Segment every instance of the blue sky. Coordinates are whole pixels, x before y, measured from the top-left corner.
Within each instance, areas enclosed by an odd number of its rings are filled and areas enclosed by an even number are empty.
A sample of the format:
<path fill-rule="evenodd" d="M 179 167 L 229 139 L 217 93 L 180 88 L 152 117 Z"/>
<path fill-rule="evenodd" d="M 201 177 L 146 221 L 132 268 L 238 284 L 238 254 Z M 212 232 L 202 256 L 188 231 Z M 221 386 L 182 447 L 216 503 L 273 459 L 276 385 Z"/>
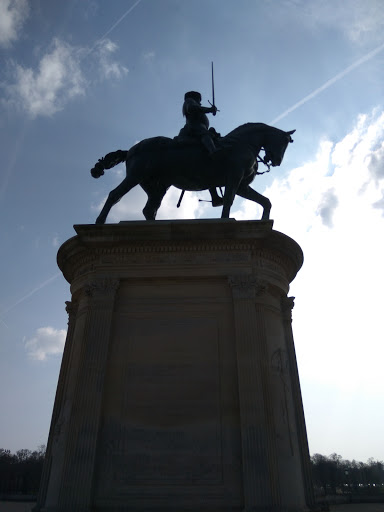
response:
<path fill-rule="evenodd" d="M 72 225 L 94 223 L 108 192 L 122 180 L 124 168 L 120 165 L 95 181 L 88 172 L 99 158 L 116 149 L 128 149 L 141 139 L 158 135 L 175 136 L 183 124 L 181 108 L 185 91 L 200 90 L 205 106 L 211 98 L 210 65 L 214 60 L 217 113 L 211 124 L 224 135 L 244 122 L 264 122 L 285 130 L 297 129 L 281 166 L 255 180 L 253 187 L 271 199 L 274 228 L 294 238 L 304 250 L 305 262 L 289 293 L 296 296 L 293 324 L 311 454 L 337 452 L 345 458 L 366 461 L 369 457 L 384 460 L 384 413 L 382 367 L 384 358 L 382 318 L 384 203 L 384 8 L 381 0 L 198 0 L 193 3 L 181 0 L 0 0 L 0 116 L 2 168 L 0 175 L 1 234 L 0 341 L 0 447 L 16 450 L 46 443 L 67 324 L 65 301 L 70 299 L 69 286 L 55 265 L 58 246 L 75 234 Z M 197 201 L 208 194 L 186 193 L 180 210 L 175 207 L 180 192 L 170 189 L 159 212 L 158 219 L 219 217 L 220 211 Z M 133 189 L 111 212 L 107 222 L 143 219 L 144 193 Z M 261 218 L 258 206 L 237 199 L 231 213 L 237 220 Z"/>

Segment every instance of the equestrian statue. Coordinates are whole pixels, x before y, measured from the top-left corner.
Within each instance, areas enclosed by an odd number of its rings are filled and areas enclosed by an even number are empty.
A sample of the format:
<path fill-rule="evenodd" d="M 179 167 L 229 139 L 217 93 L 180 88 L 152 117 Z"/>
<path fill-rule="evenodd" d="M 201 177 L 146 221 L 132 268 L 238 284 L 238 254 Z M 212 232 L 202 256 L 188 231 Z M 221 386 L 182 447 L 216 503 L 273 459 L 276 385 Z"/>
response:
<path fill-rule="evenodd" d="M 154 220 L 163 198 L 169 188 L 173 186 L 182 190 L 179 205 L 185 190 L 192 191 L 210 190 L 213 206 L 223 206 L 221 218 L 229 218 L 230 210 L 236 195 L 260 204 L 263 208 L 262 220 L 269 219 L 271 204 L 270 200 L 250 187 L 255 176 L 263 173 L 258 171 L 259 161 L 267 166 L 279 166 L 282 162 L 288 143 L 293 142 L 291 136 L 296 130 L 286 132 L 262 123 L 249 123 L 239 126 L 222 138 L 213 128 L 209 128 L 207 113 L 216 115 L 217 109 L 213 101 L 210 108 L 201 106 L 201 94 L 195 91 L 185 93 L 183 111 L 186 121 L 178 136 L 173 139 L 159 136 L 143 140 L 128 150 L 120 150 L 109 153 L 98 161 L 91 171 L 93 178 L 99 178 L 105 171 L 125 161 L 126 169 L 126 177 L 109 195 L 95 223 L 104 224 L 111 208 L 135 186 L 140 185 L 149 197 L 143 211 L 146 220 Z M 222 198 L 217 194 L 216 187 L 224 187 L 224 194 Z M 262 149 L 265 153 L 263 159 L 259 155 Z"/>

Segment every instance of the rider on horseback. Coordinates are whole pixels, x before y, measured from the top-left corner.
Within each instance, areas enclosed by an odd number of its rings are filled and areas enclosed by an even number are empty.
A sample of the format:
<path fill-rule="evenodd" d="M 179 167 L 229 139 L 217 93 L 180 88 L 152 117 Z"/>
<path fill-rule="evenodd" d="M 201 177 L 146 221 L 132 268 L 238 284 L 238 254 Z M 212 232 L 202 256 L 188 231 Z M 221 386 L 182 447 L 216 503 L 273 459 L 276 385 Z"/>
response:
<path fill-rule="evenodd" d="M 186 119 L 185 126 L 179 131 L 179 138 L 190 137 L 199 139 L 211 157 L 217 150 L 217 149 L 213 140 L 213 137 L 219 138 L 220 136 L 213 127 L 209 129 L 209 121 L 206 113 L 212 113 L 215 117 L 217 110 L 215 105 L 208 107 L 202 107 L 201 102 L 202 97 L 200 93 L 195 91 L 190 91 L 185 93 L 182 111 L 183 115 Z M 209 189 L 212 199 L 212 206 L 219 206 L 223 204 L 223 200 L 219 197 L 215 188 Z"/>
<path fill-rule="evenodd" d="M 217 109 L 214 105 L 210 107 L 205 107 L 201 106 L 201 96 L 200 92 L 190 91 L 184 95 L 184 102 L 182 110 L 183 115 L 186 119 L 186 124 L 180 131 L 179 136 L 183 137 L 187 136 L 200 139 L 202 143 L 210 155 L 217 151 L 216 147 L 211 136 L 217 133 L 209 129 L 209 121 L 206 114 L 209 113 L 216 115 Z"/>

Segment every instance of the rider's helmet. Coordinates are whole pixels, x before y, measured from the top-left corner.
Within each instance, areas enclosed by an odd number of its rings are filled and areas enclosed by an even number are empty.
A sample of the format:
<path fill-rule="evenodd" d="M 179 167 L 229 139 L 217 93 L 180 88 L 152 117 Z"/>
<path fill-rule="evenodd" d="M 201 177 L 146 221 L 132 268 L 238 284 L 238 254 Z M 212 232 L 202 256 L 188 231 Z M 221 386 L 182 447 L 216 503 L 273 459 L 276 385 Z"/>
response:
<path fill-rule="evenodd" d="M 186 93 L 185 94 L 184 99 L 191 98 L 200 103 L 202 99 L 201 94 L 198 92 L 194 91 L 190 91 Z"/>

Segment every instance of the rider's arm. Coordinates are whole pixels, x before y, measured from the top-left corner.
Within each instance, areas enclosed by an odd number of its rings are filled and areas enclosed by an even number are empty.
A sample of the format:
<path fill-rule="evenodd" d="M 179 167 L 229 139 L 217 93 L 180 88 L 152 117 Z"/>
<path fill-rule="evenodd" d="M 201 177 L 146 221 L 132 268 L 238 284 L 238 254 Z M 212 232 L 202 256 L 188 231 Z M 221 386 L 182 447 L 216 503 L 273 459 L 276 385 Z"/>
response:
<path fill-rule="evenodd" d="M 210 107 L 204 107 L 200 105 L 195 101 L 192 99 L 188 98 L 184 103 L 184 107 L 183 109 L 184 115 L 187 114 L 195 112 L 207 113 L 211 113 L 215 114 L 217 110 L 218 109 L 214 106 Z"/>

